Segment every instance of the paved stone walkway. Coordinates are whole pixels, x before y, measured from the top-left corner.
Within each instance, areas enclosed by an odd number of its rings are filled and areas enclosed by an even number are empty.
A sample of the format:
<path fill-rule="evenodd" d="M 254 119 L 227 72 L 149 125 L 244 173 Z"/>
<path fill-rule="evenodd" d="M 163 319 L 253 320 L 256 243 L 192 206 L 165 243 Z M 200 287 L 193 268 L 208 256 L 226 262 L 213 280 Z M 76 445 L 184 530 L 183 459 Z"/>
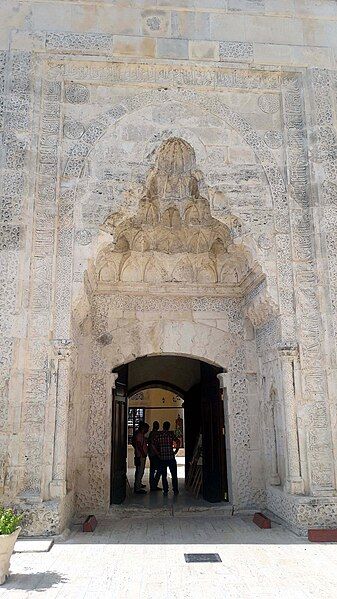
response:
<path fill-rule="evenodd" d="M 311 544 L 275 524 L 272 529 L 263 531 L 255 527 L 249 517 L 229 517 L 188 515 L 179 517 L 133 518 L 120 518 L 100 523 L 94 533 L 83 533 L 77 528 L 66 541 L 56 543 L 48 553 L 20 553 L 13 555 L 11 564 L 12 576 L 0 590 L 0 598 L 41 597 L 42 592 L 47 599 L 58 598 L 163 599 L 263 598 L 267 597 L 328 599 L 337 597 L 337 546 L 332 544 Z M 218 552 L 223 563 L 185 564 L 184 553 Z"/>

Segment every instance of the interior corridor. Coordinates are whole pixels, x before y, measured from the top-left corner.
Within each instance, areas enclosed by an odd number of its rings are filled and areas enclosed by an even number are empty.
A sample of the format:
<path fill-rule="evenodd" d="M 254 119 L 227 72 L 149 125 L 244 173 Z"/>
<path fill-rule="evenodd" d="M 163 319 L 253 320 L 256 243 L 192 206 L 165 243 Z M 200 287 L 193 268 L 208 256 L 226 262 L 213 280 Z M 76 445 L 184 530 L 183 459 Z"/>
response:
<path fill-rule="evenodd" d="M 117 369 L 116 389 L 113 394 L 111 490 L 111 510 L 118 506 L 129 509 L 137 508 L 167 511 L 177 511 L 207 509 L 213 504 L 223 505 L 228 499 L 225 428 L 223 400 L 217 374 L 222 370 L 217 367 L 188 357 L 178 356 L 152 356 L 138 359 Z M 170 474 L 168 474 L 169 490 L 168 496 L 163 496 L 162 481 L 159 479 L 159 491 L 150 491 L 149 478 L 149 458 L 147 458 L 143 480 L 145 495 L 134 494 L 134 480 L 135 476 L 133 438 L 141 422 L 145 422 L 149 425 L 148 438 L 154 422 L 158 422 L 161 431 L 165 421 L 170 423 L 170 429 L 179 443 L 180 447 L 177 456 L 179 495 L 173 498 Z"/>

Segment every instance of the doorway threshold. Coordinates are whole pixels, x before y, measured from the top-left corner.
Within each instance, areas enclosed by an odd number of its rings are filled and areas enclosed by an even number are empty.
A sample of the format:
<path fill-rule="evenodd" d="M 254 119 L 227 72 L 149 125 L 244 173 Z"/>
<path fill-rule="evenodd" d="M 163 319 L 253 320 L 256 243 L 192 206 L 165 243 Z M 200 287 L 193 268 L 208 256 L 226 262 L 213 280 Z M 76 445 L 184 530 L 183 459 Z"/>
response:
<path fill-rule="evenodd" d="M 170 500 L 166 498 L 167 503 L 159 506 L 158 504 L 153 506 L 134 504 L 131 503 L 118 505 L 111 505 L 108 514 L 111 518 L 117 517 L 126 518 L 170 517 L 207 516 L 225 516 L 230 517 L 233 513 L 233 508 L 232 504 L 223 502 L 214 504 L 201 500 L 197 503 L 188 505 L 185 501 L 179 503 L 179 498 Z"/>
<path fill-rule="evenodd" d="M 233 510 L 233 505 L 226 502 L 215 503 L 211 503 L 201 500 L 200 505 L 196 504 L 190 505 L 182 505 L 177 502 L 173 506 L 173 515 L 181 517 L 182 516 L 197 515 L 218 516 L 222 515 L 227 516 L 232 516 Z"/>

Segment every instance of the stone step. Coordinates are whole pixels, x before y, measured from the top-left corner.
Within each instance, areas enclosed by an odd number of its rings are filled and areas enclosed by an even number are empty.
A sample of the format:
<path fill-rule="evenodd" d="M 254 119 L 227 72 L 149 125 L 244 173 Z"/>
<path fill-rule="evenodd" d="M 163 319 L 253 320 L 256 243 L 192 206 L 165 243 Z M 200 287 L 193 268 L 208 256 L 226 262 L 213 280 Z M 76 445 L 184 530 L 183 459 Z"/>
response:
<path fill-rule="evenodd" d="M 51 548 L 54 542 L 53 539 L 26 538 L 19 538 L 16 543 L 14 549 L 14 553 L 23 553 L 48 552 Z"/>
<path fill-rule="evenodd" d="M 177 502 L 173 502 L 165 506 L 144 506 L 136 504 L 123 505 L 119 506 L 111 506 L 107 515 L 108 518 L 123 517 L 127 517 L 154 518 L 158 516 L 163 517 L 174 517 L 203 515 L 208 516 L 231 516 L 233 511 L 233 506 L 227 503 L 211 504 L 207 504 L 203 503 L 199 505 L 191 504 L 193 505 L 181 504 Z"/>

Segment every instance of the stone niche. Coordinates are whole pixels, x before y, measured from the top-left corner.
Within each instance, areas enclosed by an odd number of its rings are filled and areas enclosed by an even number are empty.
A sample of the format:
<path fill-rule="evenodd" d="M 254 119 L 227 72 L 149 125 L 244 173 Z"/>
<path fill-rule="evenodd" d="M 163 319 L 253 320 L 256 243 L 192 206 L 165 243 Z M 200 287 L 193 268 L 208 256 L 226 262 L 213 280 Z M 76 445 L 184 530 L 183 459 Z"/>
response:
<path fill-rule="evenodd" d="M 162 353 L 198 357 L 222 366 L 232 374 L 231 403 L 240 411 L 228 425 L 230 431 L 232 468 L 232 497 L 238 505 L 255 505 L 263 494 L 263 465 L 258 419 L 249 419 L 259 408 L 254 379 L 249 385 L 245 372 L 247 361 L 256 373 L 257 365 L 254 356 L 254 339 L 244 342 L 244 314 L 249 302 L 248 293 L 255 289 L 257 296 L 264 294 L 266 305 L 265 277 L 242 236 L 242 224 L 228 209 L 221 221 L 211 215 L 210 200 L 214 191 L 209 189 L 197 164 L 194 148 L 183 138 L 170 137 L 157 148 L 153 165 L 145 176 L 144 184 L 139 187 L 132 216 L 117 211 L 108 216 L 100 228 L 107 240 L 92 264 L 87 291 L 87 302 L 90 306 L 85 325 L 77 326 L 77 343 L 79 352 L 74 404 L 78 429 L 71 432 L 73 454 L 71 461 L 75 479 L 76 511 L 81 514 L 89 509 L 107 510 L 109 506 L 109 472 L 110 462 L 109 429 L 111 419 L 106 388 L 107 375 L 113 368 L 138 356 Z M 269 309 L 261 319 L 275 317 L 276 309 L 269 299 Z"/>
<path fill-rule="evenodd" d="M 147 177 L 145 187 L 140 193 L 139 208 L 133 217 L 114 225 L 120 218 L 118 214 L 107 218 L 102 229 L 114 236 L 114 241 L 103 250 L 95 264 L 98 271 L 99 289 L 133 290 L 142 283 L 150 287 L 160 286 L 160 290 L 174 291 L 176 284 L 188 283 L 188 294 L 200 293 L 200 286 L 217 287 L 217 294 L 221 293 L 225 296 L 243 295 L 247 288 L 254 286 L 253 262 L 248 251 L 234 244 L 235 225 L 240 229 L 240 223 L 231 217 L 229 226 L 221 223 L 211 216 L 209 200 L 201 195 L 203 190 L 209 195 L 205 186 L 202 173 L 197 170 L 194 150 L 185 140 L 170 138 L 160 146 L 157 153 L 156 164 Z"/>

